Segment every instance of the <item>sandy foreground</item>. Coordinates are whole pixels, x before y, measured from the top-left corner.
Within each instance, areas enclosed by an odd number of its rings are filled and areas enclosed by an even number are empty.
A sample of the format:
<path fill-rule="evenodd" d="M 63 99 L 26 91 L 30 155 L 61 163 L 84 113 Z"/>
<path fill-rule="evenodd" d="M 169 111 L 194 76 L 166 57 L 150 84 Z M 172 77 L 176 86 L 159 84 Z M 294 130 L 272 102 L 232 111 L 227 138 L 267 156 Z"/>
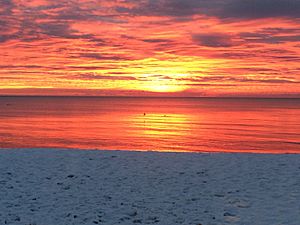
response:
<path fill-rule="evenodd" d="M 283 155 L 233 154 L 160 153 L 152 152 L 60 150 L 46 149 L 20 149 L 18 150 L 0 150 L 0 224 L 31 225 L 64 225 L 105 224 L 110 225 L 121 224 L 125 225 L 134 224 L 151 224 L 172 225 L 176 224 L 211 225 L 215 224 L 268 225 L 300 225 L 300 155 L 287 154 Z"/>

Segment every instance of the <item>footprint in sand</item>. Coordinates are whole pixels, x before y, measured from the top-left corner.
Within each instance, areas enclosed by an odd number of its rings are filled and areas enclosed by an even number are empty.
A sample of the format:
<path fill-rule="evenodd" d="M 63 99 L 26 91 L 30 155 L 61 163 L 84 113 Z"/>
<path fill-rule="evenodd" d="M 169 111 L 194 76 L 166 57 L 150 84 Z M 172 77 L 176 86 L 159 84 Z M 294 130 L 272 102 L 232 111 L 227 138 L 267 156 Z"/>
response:
<path fill-rule="evenodd" d="M 239 199 L 237 199 L 229 201 L 229 205 L 230 204 L 235 207 L 240 208 L 250 208 L 251 206 L 251 205 L 248 201 Z"/>
<path fill-rule="evenodd" d="M 234 214 L 227 212 L 226 213 L 225 211 L 224 216 L 225 221 L 229 222 L 233 223 L 231 222 L 236 222 L 240 220 L 240 218 Z"/>

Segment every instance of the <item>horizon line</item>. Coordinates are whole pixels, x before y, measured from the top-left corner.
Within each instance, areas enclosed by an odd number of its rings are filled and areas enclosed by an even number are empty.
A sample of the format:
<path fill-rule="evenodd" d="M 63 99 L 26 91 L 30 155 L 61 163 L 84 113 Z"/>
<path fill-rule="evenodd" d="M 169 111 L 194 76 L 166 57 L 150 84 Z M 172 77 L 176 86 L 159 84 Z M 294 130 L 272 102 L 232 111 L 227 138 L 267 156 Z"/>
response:
<path fill-rule="evenodd" d="M 62 97 L 71 98 L 192 98 L 213 99 L 300 99 L 300 97 L 286 96 L 279 97 L 273 96 L 222 96 L 134 96 L 114 95 L 109 96 L 107 95 L 1 95 L 0 93 L 0 97 L 35 97 L 58 98 Z"/>

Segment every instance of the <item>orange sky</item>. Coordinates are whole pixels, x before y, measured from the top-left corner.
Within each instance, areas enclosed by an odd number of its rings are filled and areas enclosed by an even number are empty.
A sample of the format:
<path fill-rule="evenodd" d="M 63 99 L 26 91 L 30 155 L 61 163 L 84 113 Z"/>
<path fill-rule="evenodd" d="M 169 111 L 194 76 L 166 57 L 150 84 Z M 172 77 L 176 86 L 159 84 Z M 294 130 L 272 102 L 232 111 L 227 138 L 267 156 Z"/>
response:
<path fill-rule="evenodd" d="M 300 0 L 104 0 L 100 1 L 90 0 L 62 0 L 58 1 L 38 0 L 2 0 L 0 4 L 0 95 L 90 95 L 169 96 L 267 96 L 300 97 Z"/>

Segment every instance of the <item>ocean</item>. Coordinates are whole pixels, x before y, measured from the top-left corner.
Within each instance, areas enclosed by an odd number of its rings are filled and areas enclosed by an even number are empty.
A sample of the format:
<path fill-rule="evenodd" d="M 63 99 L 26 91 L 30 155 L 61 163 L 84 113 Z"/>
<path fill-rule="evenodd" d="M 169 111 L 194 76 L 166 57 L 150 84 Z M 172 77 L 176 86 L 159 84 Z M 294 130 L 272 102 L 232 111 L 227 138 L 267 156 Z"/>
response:
<path fill-rule="evenodd" d="M 245 152 L 268 153 L 300 153 L 300 99 L 265 99 L 243 98 L 159 98 L 125 97 L 0 97 L 0 148 L 69 148 L 111 150 L 171 151 L 194 152 Z"/>

